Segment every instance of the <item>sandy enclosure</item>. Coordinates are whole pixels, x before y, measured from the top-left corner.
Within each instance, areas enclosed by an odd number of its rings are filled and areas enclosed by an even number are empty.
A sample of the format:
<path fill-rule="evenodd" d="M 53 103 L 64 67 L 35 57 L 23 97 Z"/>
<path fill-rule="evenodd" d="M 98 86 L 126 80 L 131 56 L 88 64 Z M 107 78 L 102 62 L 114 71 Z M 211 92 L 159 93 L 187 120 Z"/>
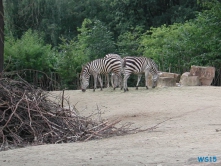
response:
<path fill-rule="evenodd" d="M 209 87 L 182 87 L 160 88 L 146 90 L 144 87 L 137 90 L 134 88 L 129 88 L 129 92 L 124 93 L 118 89 L 114 91 L 110 88 L 94 92 L 88 89 L 84 94 L 80 90 L 72 91 L 65 91 L 65 96 L 69 98 L 72 105 L 75 105 L 81 115 L 87 116 L 100 110 L 103 118 L 111 120 L 119 118 L 123 121 L 119 123 L 132 122 L 134 127 L 139 127 L 146 128 L 154 126 L 159 123 L 161 123 L 156 130 L 122 136 L 118 136 L 106 139 L 66 144 L 46 145 L 36 146 L 17 149 L 0 152 L 0 166 L 61 166 L 84 166 L 91 165 L 104 166 L 108 165 L 145 166 L 163 166 L 204 165 L 221 165 L 221 87 Z M 217 163 L 199 163 L 197 157 L 200 156 L 217 156 Z M 61 92 L 54 92 L 52 94 L 61 95 Z"/>

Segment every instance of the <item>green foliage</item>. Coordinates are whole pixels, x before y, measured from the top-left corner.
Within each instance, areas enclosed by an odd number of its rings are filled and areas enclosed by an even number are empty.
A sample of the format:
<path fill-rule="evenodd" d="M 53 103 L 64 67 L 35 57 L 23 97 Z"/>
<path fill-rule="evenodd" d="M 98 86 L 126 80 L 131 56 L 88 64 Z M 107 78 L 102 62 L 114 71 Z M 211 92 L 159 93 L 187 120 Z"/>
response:
<path fill-rule="evenodd" d="M 85 19 L 82 24 L 81 28 L 78 28 L 79 34 L 76 39 L 70 40 L 64 39 L 66 38 L 61 38 L 62 43 L 58 46 L 60 51 L 58 54 L 58 71 L 61 76 L 63 83 L 64 86 L 68 88 L 76 88 L 76 84 L 73 84 L 74 80 L 78 80 L 79 75 L 77 75 L 81 72 L 82 66 L 82 65 L 88 62 L 98 58 L 103 58 L 107 53 L 114 52 L 115 50 L 115 46 L 110 31 L 98 20 L 93 21 L 89 19 Z"/>
<path fill-rule="evenodd" d="M 36 32 L 34 32 L 30 30 L 26 31 L 28 32 L 25 32 L 21 39 L 15 39 L 11 36 L 7 36 L 5 42 L 5 66 L 7 66 L 6 70 L 9 71 L 27 69 L 31 69 L 43 71 L 45 72 L 53 70 L 53 65 L 50 63 L 53 62 L 53 57 L 49 55 L 51 55 L 51 46 L 46 44 L 46 46 L 41 36 Z"/>
<path fill-rule="evenodd" d="M 142 33 L 142 28 L 140 27 L 136 27 L 132 32 L 128 31 L 124 33 L 119 36 L 117 41 L 118 51 L 120 55 L 125 56 L 140 56 L 142 54 L 142 50 L 139 49 L 140 37 Z"/>
<path fill-rule="evenodd" d="M 191 65 L 211 65 L 220 68 L 221 64 L 221 33 L 220 29 L 221 25 L 221 9 L 220 0 L 216 1 L 204 0 L 155 0 L 148 1 L 144 0 L 137 1 L 129 0 L 120 1 L 116 0 L 87 0 L 83 1 L 75 0 L 24 0 L 21 2 L 18 0 L 4 0 L 5 14 L 5 65 L 8 71 L 26 69 L 34 69 L 46 72 L 54 71 L 59 73 L 65 88 L 77 88 L 76 83 L 78 79 L 78 74 L 81 70 L 81 65 L 87 62 L 98 58 L 102 58 L 108 53 L 118 53 L 123 56 L 131 55 L 136 56 L 142 55 L 153 58 L 159 66 L 160 70 L 181 73 L 188 70 Z"/>
<path fill-rule="evenodd" d="M 78 39 L 79 45 L 80 45 L 82 50 L 84 50 L 84 54 L 85 54 L 90 58 L 88 59 L 92 60 L 99 58 L 103 58 L 107 53 L 115 52 L 115 44 L 113 40 L 112 34 L 108 29 L 101 21 L 97 20 L 91 21 L 93 20 L 87 19 L 85 19 L 82 24 L 82 28 L 78 28 L 78 31 L 81 33 L 78 35 Z"/>
<path fill-rule="evenodd" d="M 76 81 L 73 80 L 78 80 L 79 75 L 78 75 L 81 71 L 81 67 L 84 63 L 88 62 L 89 59 L 83 52 L 81 45 L 73 40 L 69 41 L 67 39 L 61 38 L 62 42 L 59 46 L 59 52 L 57 52 L 57 59 L 58 57 L 57 66 L 57 71 L 61 77 L 63 88 L 77 89 Z"/>
<path fill-rule="evenodd" d="M 184 23 L 187 20 L 195 17 L 194 12 L 200 10 L 203 1 L 195 0 L 150 0 L 152 1 L 142 0 L 137 1 L 131 0 L 126 0 L 122 1 L 116 0 L 84 0 L 82 1 L 76 0 L 23 0 L 4 0 L 5 14 L 7 33 L 11 33 L 14 37 L 19 38 L 23 35 L 23 33 L 29 29 L 35 30 L 45 33 L 45 42 L 57 47 L 60 41 L 58 39 L 62 36 L 70 40 L 78 35 L 77 27 L 80 27 L 84 19 L 88 18 L 91 20 L 97 19 L 109 27 L 110 31 L 114 34 L 114 39 L 117 40 L 118 36 L 125 33 L 135 27 L 138 26 L 148 29 L 152 26 L 157 27 L 163 24 L 169 25 L 178 22 Z M 203 3 L 204 7 L 205 3 Z"/>
<path fill-rule="evenodd" d="M 153 57 L 159 64 L 160 70 L 177 72 L 181 73 L 184 71 L 188 71 L 191 65 L 211 65 L 220 68 L 221 61 L 220 48 L 221 33 L 220 29 L 221 11 L 221 6 L 219 2 L 217 2 L 209 5 L 212 7 L 210 9 L 198 14 L 196 19 L 188 21 L 183 24 L 175 24 L 168 26 L 164 25 L 160 27 L 156 28 L 152 28 L 148 31 L 142 36 L 141 45 L 144 51 L 144 55 Z"/>

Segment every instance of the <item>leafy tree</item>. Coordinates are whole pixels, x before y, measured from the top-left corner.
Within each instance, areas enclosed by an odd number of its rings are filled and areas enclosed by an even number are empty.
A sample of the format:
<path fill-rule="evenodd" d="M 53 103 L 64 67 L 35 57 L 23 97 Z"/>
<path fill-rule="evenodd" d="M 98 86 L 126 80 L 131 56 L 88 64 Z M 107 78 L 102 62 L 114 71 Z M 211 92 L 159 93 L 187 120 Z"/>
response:
<path fill-rule="evenodd" d="M 143 0 L 138 1 L 128 0 L 121 1 L 115 0 L 86 0 L 82 1 L 76 0 L 23 0 L 24 1 L 16 0 L 4 0 L 6 25 L 7 33 L 11 33 L 14 37 L 19 38 L 23 35 L 23 33 L 29 29 L 35 30 L 45 33 L 45 42 L 55 46 L 59 45 L 59 37 L 62 36 L 70 40 L 78 35 L 79 31 L 76 28 L 81 26 L 81 24 L 85 18 L 92 20 L 99 20 L 106 25 L 113 34 L 116 42 L 118 36 L 124 33 L 133 31 L 133 28 L 138 26 L 143 28 L 143 30 L 148 29 L 152 26 L 157 27 L 163 24 L 169 25 L 175 22 L 184 22 L 189 19 L 194 18 L 194 13 L 199 10 L 205 0 L 184 0 L 153 0 L 149 1 Z"/>
<path fill-rule="evenodd" d="M 113 40 L 112 34 L 108 29 L 101 21 L 97 20 L 91 21 L 93 20 L 87 19 L 85 19 L 82 24 L 82 27 L 77 29 L 80 32 L 77 38 L 78 38 L 79 45 L 81 45 L 81 48 L 85 55 L 86 54 L 89 58 L 91 60 L 93 60 L 98 58 L 102 58 L 108 53 L 115 52 L 116 48 L 115 49 L 115 44 Z"/>
<path fill-rule="evenodd" d="M 46 72 L 54 70 L 53 69 L 53 65 L 50 63 L 54 61 L 52 60 L 52 56 L 50 56 L 51 52 L 51 46 L 49 45 L 45 45 L 45 44 L 42 38 L 37 32 L 33 32 L 32 30 L 28 30 L 21 38 L 22 39 L 15 39 L 11 36 L 6 36 L 5 47 L 5 65 L 7 66 L 6 70 L 9 71 L 27 69 L 31 69 L 38 70 Z"/>
<path fill-rule="evenodd" d="M 110 31 L 98 20 L 93 21 L 89 19 L 85 19 L 82 24 L 81 28 L 78 28 L 79 34 L 75 39 L 70 40 L 63 38 L 61 38 L 62 42 L 59 46 L 58 61 L 58 70 L 57 70 L 61 76 L 61 77 L 63 81 L 63 85 L 67 88 L 76 88 L 77 86 L 75 81 L 73 80 L 78 80 L 82 67 L 82 65 L 88 62 L 98 58 L 103 58 L 107 53 L 114 52 L 115 48 L 115 46 Z"/>
<path fill-rule="evenodd" d="M 141 27 L 136 27 L 132 32 L 128 31 L 120 35 L 119 36 L 117 42 L 118 51 L 120 55 L 125 56 L 141 56 L 142 54 L 142 50 L 139 49 L 140 37 L 142 35 L 142 31 L 143 31 Z"/>
<path fill-rule="evenodd" d="M 198 14 L 196 19 L 188 21 L 183 24 L 175 24 L 168 26 L 165 25 L 157 28 L 152 28 L 148 31 L 142 36 L 141 45 L 144 49 L 144 53 L 146 56 L 150 55 L 160 63 L 161 70 L 177 72 L 181 73 L 189 69 L 191 65 L 211 65 L 220 68 L 220 43 L 219 41 L 221 36 L 219 27 L 221 18 L 221 13 L 220 3 L 217 1 L 212 3 L 208 3 L 207 6 L 210 9 Z"/>
<path fill-rule="evenodd" d="M 87 0 L 83 1 L 73 0 L 25 0 L 21 1 L 17 0 L 4 0 L 5 18 L 5 33 L 6 37 L 5 48 L 5 63 L 8 67 L 6 71 L 30 68 L 44 71 L 46 72 L 55 71 L 59 72 L 66 87 L 76 88 L 72 81 L 77 80 L 82 64 L 95 59 L 104 57 L 108 53 L 118 53 L 124 56 L 129 55 L 143 55 L 153 58 L 159 64 L 160 70 L 182 73 L 184 71 L 189 70 L 190 65 L 212 65 L 220 69 L 220 15 L 220 0 L 215 0 L 211 1 L 207 0 L 154 0 L 148 1 L 142 0 L 138 1 L 128 0 L 120 1 L 114 0 Z M 203 9 L 205 11 L 197 13 Z"/>
<path fill-rule="evenodd" d="M 0 3 L 0 74 L 3 70 L 4 58 L 4 14 L 3 1 L 1 0 Z"/>
<path fill-rule="evenodd" d="M 60 51 L 56 54 L 57 59 L 56 70 L 59 74 L 61 78 L 62 82 L 63 88 L 67 88 L 74 89 L 78 88 L 77 86 L 77 82 L 79 78 L 79 74 L 81 71 L 82 64 L 88 62 L 89 58 L 85 53 L 84 55 L 81 45 L 80 46 L 79 43 L 73 40 L 69 41 L 67 39 L 61 38 L 62 42 L 58 47 Z"/>

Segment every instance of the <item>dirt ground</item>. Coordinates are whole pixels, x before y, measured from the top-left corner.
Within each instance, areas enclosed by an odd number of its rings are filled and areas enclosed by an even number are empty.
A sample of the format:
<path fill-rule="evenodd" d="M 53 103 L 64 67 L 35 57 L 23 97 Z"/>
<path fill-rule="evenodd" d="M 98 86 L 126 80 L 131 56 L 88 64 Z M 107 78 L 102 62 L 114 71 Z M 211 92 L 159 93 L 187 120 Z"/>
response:
<path fill-rule="evenodd" d="M 46 145 L 28 147 L 0 152 L 0 166 L 86 166 L 90 165 L 105 166 L 124 166 L 157 166 L 212 165 L 221 166 L 221 87 L 214 87 L 176 87 L 151 89 L 147 90 L 143 88 L 136 90 L 133 88 L 129 88 L 129 92 L 124 93 L 118 89 L 114 91 L 110 88 L 94 92 L 88 89 L 84 94 L 80 90 L 72 91 L 65 91 L 65 95 L 70 97 L 71 104 L 75 105 L 81 115 L 87 115 L 98 112 L 99 109 L 102 113 L 102 117 L 111 120 L 118 118 L 122 119 L 121 123 L 129 122 L 133 122 L 133 127 L 139 127 L 146 128 L 154 126 L 159 123 L 158 128 L 152 131 L 148 131 L 134 134 L 84 142 L 66 144 Z M 218 157 L 215 163 L 210 162 L 201 164 L 197 161 L 200 156 Z M 60 95 L 61 91 L 52 93 Z"/>

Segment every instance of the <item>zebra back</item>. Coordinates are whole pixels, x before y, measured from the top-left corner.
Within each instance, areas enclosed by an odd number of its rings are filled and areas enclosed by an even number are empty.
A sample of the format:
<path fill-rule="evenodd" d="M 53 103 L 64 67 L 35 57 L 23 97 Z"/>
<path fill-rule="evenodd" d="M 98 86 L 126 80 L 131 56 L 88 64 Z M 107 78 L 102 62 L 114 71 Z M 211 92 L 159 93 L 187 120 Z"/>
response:
<path fill-rule="evenodd" d="M 111 72 L 118 74 L 121 70 L 121 64 L 120 60 L 119 60 L 115 58 L 109 57 L 110 58 L 98 59 L 97 59 L 88 63 L 83 67 L 82 66 L 81 76 L 90 76 L 92 74 L 107 74 Z"/>
<path fill-rule="evenodd" d="M 123 58 L 123 67 L 127 67 L 127 70 L 131 70 L 129 71 L 137 73 L 142 72 L 144 72 L 145 68 L 146 69 L 152 70 L 152 71 L 157 73 L 158 71 L 158 67 L 156 63 L 150 58 L 144 57 L 140 57 L 128 56 Z"/>
<path fill-rule="evenodd" d="M 121 56 L 117 54 L 109 54 L 105 55 L 105 58 L 114 58 L 121 61 L 122 64 L 123 62 L 123 60 Z"/>
<path fill-rule="evenodd" d="M 115 54 L 109 54 L 105 55 L 105 58 L 108 58 L 113 57 L 120 60 L 123 59 L 119 56 L 121 55 Z"/>
<path fill-rule="evenodd" d="M 130 56 L 126 56 L 128 57 L 124 57 L 123 61 L 123 65 L 125 72 L 130 73 L 143 73 L 146 68 L 148 64 L 148 61 L 146 57 L 140 57 Z"/>

